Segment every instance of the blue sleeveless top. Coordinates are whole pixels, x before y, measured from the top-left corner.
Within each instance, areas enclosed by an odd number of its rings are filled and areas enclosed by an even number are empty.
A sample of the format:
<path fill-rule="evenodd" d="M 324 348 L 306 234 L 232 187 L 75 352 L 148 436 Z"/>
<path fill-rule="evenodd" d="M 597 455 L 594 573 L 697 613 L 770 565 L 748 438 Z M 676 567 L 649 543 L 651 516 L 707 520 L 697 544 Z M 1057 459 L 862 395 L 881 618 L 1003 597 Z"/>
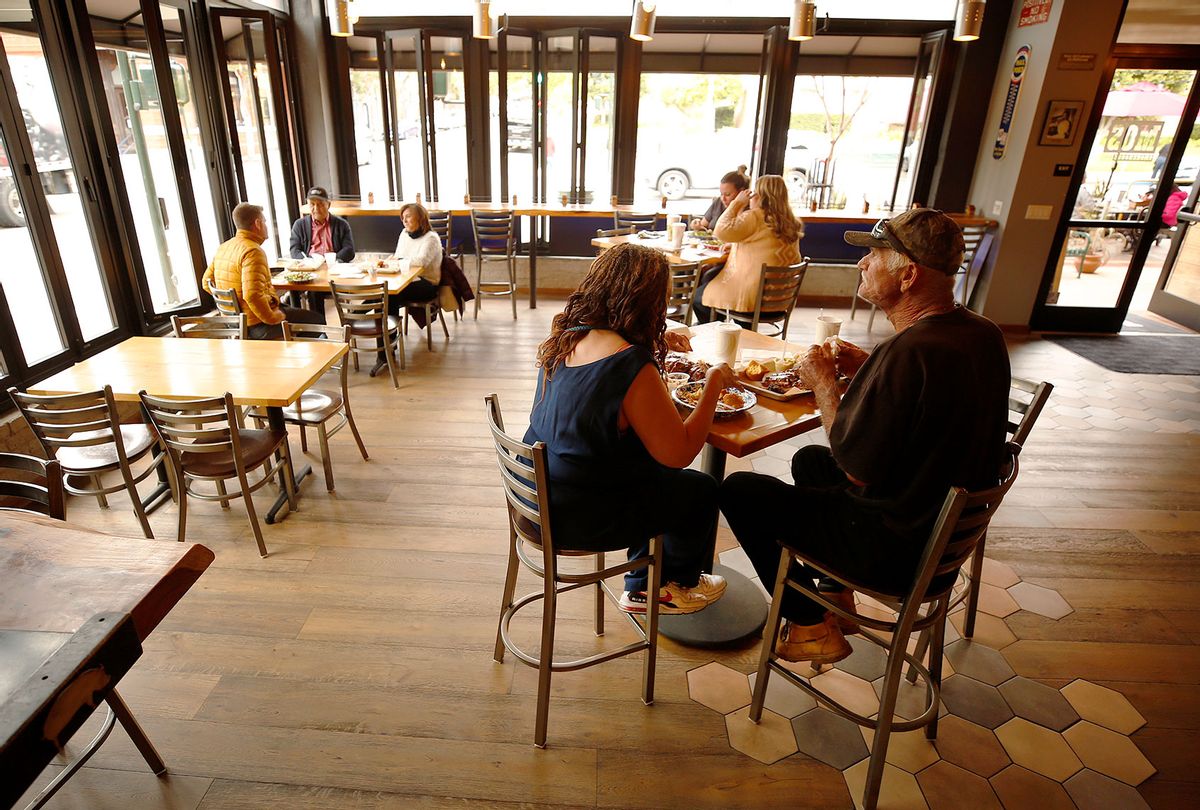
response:
<path fill-rule="evenodd" d="M 573 367 L 560 365 L 549 382 L 541 372 L 529 425 L 523 441 L 546 443 L 552 519 L 557 542 L 564 548 L 588 546 L 588 539 L 603 535 L 618 513 L 640 500 L 645 488 L 663 471 L 632 429 L 619 430 L 619 411 L 632 382 L 645 365 L 654 362 L 650 351 L 636 345 L 589 364 Z"/>

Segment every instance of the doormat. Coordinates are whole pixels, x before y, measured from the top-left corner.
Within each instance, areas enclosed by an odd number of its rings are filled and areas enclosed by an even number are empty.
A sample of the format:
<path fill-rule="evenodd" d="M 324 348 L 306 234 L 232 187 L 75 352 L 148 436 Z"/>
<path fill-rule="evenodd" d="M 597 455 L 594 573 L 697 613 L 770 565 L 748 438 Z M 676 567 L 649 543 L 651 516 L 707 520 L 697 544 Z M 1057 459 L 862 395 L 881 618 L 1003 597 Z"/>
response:
<path fill-rule="evenodd" d="M 1172 322 L 1155 319 L 1131 313 L 1126 315 L 1125 321 L 1121 330 L 1122 334 L 1131 335 L 1158 334 L 1195 334 L 1186 328 Z"/>
<path fill-rule="evenodd" d="M 1045 335 L 1046 339 L 1053 341 L 1074 353 L 1109 370 L 1124 373 L 1186 375 L 1200 375 L 1200 335 L 1103 335 L 1099 336 Z"/>

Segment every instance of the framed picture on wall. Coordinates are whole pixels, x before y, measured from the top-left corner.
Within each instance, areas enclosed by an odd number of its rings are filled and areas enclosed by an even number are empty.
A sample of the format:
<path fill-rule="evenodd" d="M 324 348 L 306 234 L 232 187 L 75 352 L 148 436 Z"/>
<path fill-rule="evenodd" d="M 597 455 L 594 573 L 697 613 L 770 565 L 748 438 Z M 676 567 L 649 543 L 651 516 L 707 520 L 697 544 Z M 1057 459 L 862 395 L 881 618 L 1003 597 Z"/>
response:
<path fill-rule="evenodd" d="M 1084 101 L 1052 101 L 1048 103 L 1047 110 L 1039 140 L 1039 145 L 1054 146 L 1071 146 L 1075 139 L 1077 130 L 1083 125 L 1083 117 Z"/>

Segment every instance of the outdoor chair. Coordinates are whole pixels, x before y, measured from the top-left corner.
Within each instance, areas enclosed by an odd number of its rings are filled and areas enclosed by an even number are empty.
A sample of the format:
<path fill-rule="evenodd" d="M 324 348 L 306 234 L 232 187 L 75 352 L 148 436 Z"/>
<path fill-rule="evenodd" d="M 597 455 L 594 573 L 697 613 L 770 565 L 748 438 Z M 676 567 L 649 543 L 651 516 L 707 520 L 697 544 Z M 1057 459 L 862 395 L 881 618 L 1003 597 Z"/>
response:
<path fill-rule="evenodd" d="M 784 266 L 769 266 L 764 264 L 761 270 L 760 284 L 753 313 L 730 312 L 729 316 L 735 321 L 744 325 L 751 331 L 757 332 L 761 322 L 776 325 L 775 335 L 786 341 L 791 316 L 810 261 L 805 259 L 796 264 Z"/>
<path fill-rule="evenodd" d="M 347 380 L 348 376 L 348 364 L 345 357 L 330 369 L 338 374 L 340 386 L 338 390 L 316 387 L 307 389 L 295 404 L 282 408 L 285 423 L 300 426 L 301 451 L 308 452 L 307 428 L 316 428 L 327 490 L 334 491 L 335 485 L 328 439 L 348 424 L 365 462 L 369 457 L 351 411 Z M 350 340 L 349 327 L 304 324 L 284 322 L 283 336 L 284 342 L 329 340 L 346 343 Z M 260 424 L 268 419 L 266 408 L 255 407 L 248 414 Z M 336 418 L 336 423 L 331 427 L 326 426 Z"/>
<path fill-rule="evenodd" d="M 261 557 L 268 555 L 251 495 L 278 474 L 293 512 L 296 508 L 294 474 L 289 453 L 286 430 L 246 429 L 242 426 L 241 412 L 234 404 L 232 395 L 227 393 L 222 397 L 186 400 L 158 398 L 143 391 L 138 394 L 152 426 L 169 457 L 178 491 L 179 511 L 177 541 L 184 542 L 186 535 L 187 502 L 189 497 L 205 501 L 217 501 L 227 510 L 231 499 L 242 497 Z M 252 484 L 248 481 L 248 471 L 264 466 L 263 478 Z M 216 493 L 202 492 L 194 487 L 199 481 L 215 484 Z M 235 479 L 239 490 L 229 493 L 224 482 Z"/>
<path fill-rule="evenodd" d="M 502 664 L 506 650 L 523 663 L 539 670 L 534 737 L 535 746 L 545 748 L 552 673 L 578 670 L 645 650 L 641 698 L 647 706 L 653 702 L 658 626 L 658 599 L 648 599 L 645 629 L 631 614 L 623 613 L 641 639 L 621 647 L 571 661 L 553 661 L 558 596 L 589 585 L 595 588 L 594 634 L 604 635 L 604 599 L 618 600 L 604 580 L 648 566 L 648 593 L 658 594 L 661 582 L 661 537 L 652 538 L 649 555 L 606 568 L 604 552 L 557 550 L 551 534 L 546 447 L 541 441 L 531 446 L 506 435 L 498 397 L 494 392 L 485 398 L 488 421 L 495 448 L 509 516 L 509 556 L 493 658 Z M 515 644 L 509 634 L 509 623 L 520 610 L 541 600 L 542 604 L 540 647 L 536 653 L 526 652 Z M 521 565 L 542 579 L 543 588 L 513 601 L 518 571 Z M 595 557 L 593 570 L 580 573 L 566 573 L 559 568 L 563 558 Z"/>
<path fill-rule="evenodd" d="M 341 324 L 350 330 L 349 350 L 355 370 L 359 369 L 358 354 L 363 353 L 373 354 L 382 352 L 394 387 L 399 388 L 395 365 L 395 356 L 398 350 L 400 369 L 406 369 L 403 334 L 398 320 L 387 312 L 387 290 L 386 283 L 345 287 L 331 281 L 330 285 Z M 358 346 L 359 340 L 370 340 L 376 342 L 374 346 Z"/>
<path fill-rule="evenodd" d="M 475 292 L 474 316 L 477 320 L 483 296 L 508 296 L 511 302 L 513 319 L 517 319 L 516 298 L 516 257 L 515 218 L 511 211 L 488 211 L 472 210 L 471 214 L 477 269 Z M 503 263 L 507 270 L 507 280 L 483 281 L 483 271 L 485 263 Z"/>
<path fill-rule="evenodd" d="M 153 535 L 137 485 L 160 468 L 165 459 L 152 431 L 143 423 L 121 424 L 111 386 L 98 391 L 61 395 L 33 395 L 10 388 L 8 392 L 46 456 L 58 460 L 64 476 L 66 492 L 76 495 L 96 497 L 101 508 L 108 508 L 107 495 L 123 490 L 127 492 L 144 536 L 151 539 Z M 145 470 L 135 475 L 131 466 L 152 452 L 155 457 Z M 106 486 L 102 480 L 103 474 L 118 471 L 122 480 L 118 483 Z"/>
<path fill-rule="evenodd" d="M 975 550 L 997 508 L 1017 477 L 1019 445 L 1008 443 L 999 485 L 973 493 L 959 487 L 951 487 L 925 547 L 915 580 L 906 592 L 881 592 L 786 545 L 782 548 L 749 714 L 755 724 L 761 719 L 769 678 L 773 673 L 784 677 L 834 713 L 875 731 L 861 807 L 873 810 L 877 805 L 891 733 L 924 728 L 927 739 L 936 739 L 940 694 L 945 620 L 957 572 Z M 782 599 L 786 588 L 793 588 L 841 618 L 858 624 L 861 637 L 887 651 L 886 669 L 879 695 L 879 711 L 868 716 L 854 711 L 780 663 L 774 649 L 779 630 Z M 793 559 L 809 570 L 882 602 L 896 606 L 897 618 L 882 619 L 850 611 L 818 589 L 808 573 L 792 579 Z M 897 720 L 895 715 L 902 672 L 905 663 L 920 676 L 925 687 L 925 705 L 916 718 Z M 934 634 L 929 669 L 915 655 L 905 652 L 911 634 L 927 630 Z"/>

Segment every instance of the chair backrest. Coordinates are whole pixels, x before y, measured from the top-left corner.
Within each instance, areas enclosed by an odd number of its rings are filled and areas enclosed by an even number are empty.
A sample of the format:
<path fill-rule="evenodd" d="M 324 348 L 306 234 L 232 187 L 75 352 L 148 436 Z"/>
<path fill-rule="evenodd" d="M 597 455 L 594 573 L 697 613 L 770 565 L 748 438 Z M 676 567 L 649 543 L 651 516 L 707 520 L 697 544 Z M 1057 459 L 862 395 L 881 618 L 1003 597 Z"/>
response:
<path fill-rule="evenodd" d="M 546 486 L 548 479 L 547 455 L 544 443 L 540 442 L 530 445 L 514 439 L 505 432 L 498 394 L 492 393 L 484 397 L 488 421 L 495 448 L 505 496 L 509 507 L 510 527 L 515 534 L 525 540 L 542 547 L 547 565 L 553 566 L 554 549 L 550 529 L 548 496 Z M 522 525 L 523 521 L 537 527 L 536 535 Z"/>
<path fill-rule="evenodd" d="M 380 335 L 384 332 L 387 313 L 387 283 L 341 286 L 331 280 L 330 287 L 341 324 L 352 329 L 359 324 L 373 324 Z"/>
<path fill-rule="evenodd" d="M 511 211 L 484 211 L 472 209 L 471 214 L 472 226 L 477 255 L 496 255 L 513 256 L 515 251 L 515 218 Z"/>
<path fill-rule="evenodd" d="M 597 229 L 595 234 L 596 238 L 604 238 L 627 235 L 633 235 L 636 231 L 636 227 L 630 226 L 628 227 L 619 227 L 611 229 Z"/>
<path fill-rule="evenodd" d="M 632 228 L 636 230 L 641 229 L 653 230 L 656 224 L 658 217 L 658 213 L 640 214 L 615 211 L 613 215 L 614 223 L 614 229 Z"/>
<path fill-rule="evenodd" d="M 764 264 L 761 270 L 760 283 L 751 330 L 756 330 L 764 313 L 771 314 L 771 320 L 789 320 L 810 261 L 804 258 L 800 263 L 784 266 L 771 266 Z"/>
<path fill-rule="evenodd" d="M 104 390 L 64 395 L 37 395 L 21 392 L 11 387 L 8 392 L 46 455 L 55 459 L 60 448 L 78 448 L 114 444 L 119 462 L 123 466 L 129 466 L 121 431 L 116 403 L 110 386 L 105 386 Z"/>
<path fill-rule="evenodd" d="M 212 295 L 218 314 L 226 316 L 236 316 L 242 314 L 241 306 L 235 289 L 228 289 L 212 288 Z"/>
<path fill-rule="evenodd" d="M 0 453 L 0 510 L 42 514 L 58 520 L 65 520 L 65 510 L 62 469 L 55 459 L 45 460 L 22 454 Z"/>
<path fill-rule="evenodd" d="M 235 339 L 246 339 L 246 316 L 242 314 L 234 315 L 171 317 L 174 336 L 178 338 Z"/>
<path fill-rule="evenodd" d="M 961 288 L 958 290 L 960 303 L 966 306 L 969 302 L 973 284 L 977 284 L 995 238 L 995 233 L 990 225 L 971 225 L 962 227 L 965 245 L 962 264 L 959 272 L 963 277 Z"/>
<path fill-rule="evenodd" d="M 446 211 L 429 211 L 428 215 L 432 232 L 437 234 L 442 241 L 443 248 L 446 252 L 450 252 L 452 232 L 452 220 L 450 212 Z"/>
<path fill-rule="evenodd" d="M 983 490 L 972 492 L 960 487 L 951 487 L 927 544 L 910 597 L 911 605 L 923 601 L 934 579 L 953 580 L 948 575 L 956 573 L 971 555 L 986 532 L 990 521 L 1017 477 L 1019 470 L 1018 456 L 1022 447 L 1012 442 L 1007 442 L 1000 473 L 1000 481 L 996 486 Z"/>
<path fill-rule="evenodd" d="M 1012 376 L 1008 406 L 1010 414 L 1008 425 L 1011 442 L 1023 447 L 1054 386 L 1048 382 L 1038 383 Z"/>
<path fill-rule="evenodd" d="M 241 448 L 239 429 L 240 414 L 229 392 L 222 397 L 183 400 L 154 397 L 142 389 L 139 396 L 156 436 L 168 453 L 176 470 L 181 470 L 180 455 L 184 452 L 200 454 L 232 453 L 235 463 L 240 464 Z"/>
<path fill-rule="evenodd" d="M 668 311 L 676 319 L 690 326 L 692 319 L 692 303 L 699 281 L 701 270 L 699 263 L 693 262 L 670 265 L 670 285 L 668 293 Z"/>
<path fill-rule="evenodd" d="M 296 323 L 283 321 L 283 341 L 288 342 L 294 341 L 305 342 L 337 342 L 349 344 L 350 340 L 350 328 L 347 324 L 337 325 L 331 325 Z M 348 365 L 345 354 L 331 369 L 339 373 L 341 387 L 344 399 L 348 397 Z M 299 399 L 296 404 L 298 409 L 300 405 Z"/>

